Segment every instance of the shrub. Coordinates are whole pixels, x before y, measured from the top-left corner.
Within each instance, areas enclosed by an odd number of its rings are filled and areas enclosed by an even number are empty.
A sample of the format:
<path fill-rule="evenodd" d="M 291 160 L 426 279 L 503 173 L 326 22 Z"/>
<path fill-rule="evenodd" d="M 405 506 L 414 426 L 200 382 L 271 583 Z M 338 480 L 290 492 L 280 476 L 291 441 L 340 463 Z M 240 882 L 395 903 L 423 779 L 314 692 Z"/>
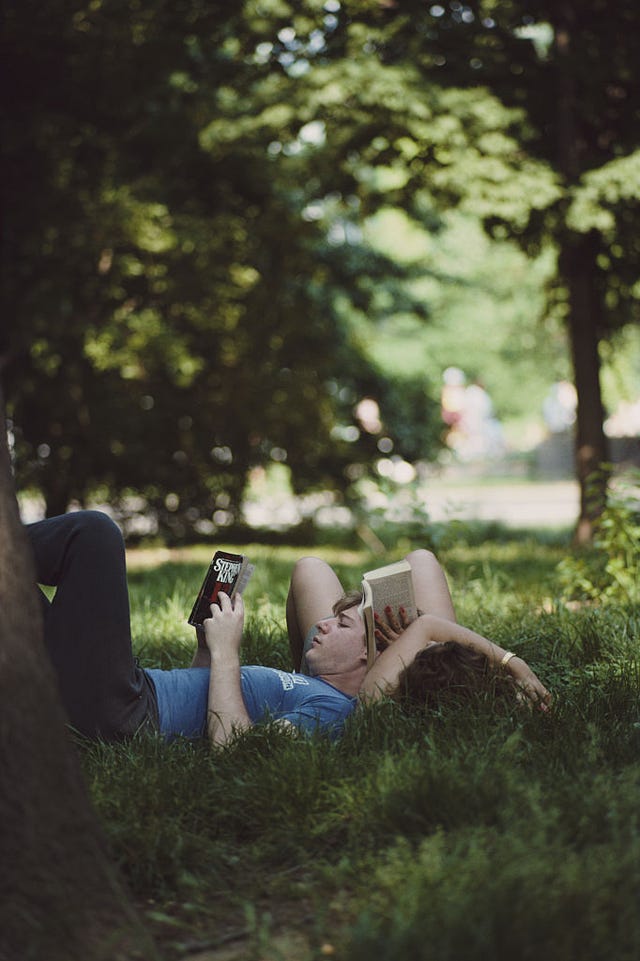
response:
<path fill-rule="evenodd" d="M 640 471 L 634 470 L 616 481 L 612 486 L 606 507 L 596 524 L 593 547 L 582 553 L 564 560 L 557 566 L 565 600 L 582 600 L 593 601 L 610 600 L 633 605 L 640 603 L 640 484 Z"/>

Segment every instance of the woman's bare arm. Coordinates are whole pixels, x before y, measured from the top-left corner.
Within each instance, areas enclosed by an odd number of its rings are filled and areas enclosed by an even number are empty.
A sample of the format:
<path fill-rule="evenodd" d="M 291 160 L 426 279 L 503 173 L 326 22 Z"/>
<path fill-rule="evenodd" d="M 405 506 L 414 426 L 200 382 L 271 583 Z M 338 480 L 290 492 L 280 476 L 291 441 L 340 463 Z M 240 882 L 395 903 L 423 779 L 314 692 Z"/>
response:
<path fill-rule="evenodd" d="M 469 629 L 445 619 L 422 614 L 400 634 L 379 656 L 367 674 L 360 690 L 360 697 L 366 701 L 374 701 L 396 689 L 402 671 L 414 660 L 419 652 L 433 643 L 455 642 L 486 657 L 494 668 L 499 668 L 507 652 L 497 644 Z M 550 694 L 524 660 L 517 656 L 511 656 L 504 667 L 527 697 L 545 710 L 550 700 Z"/>

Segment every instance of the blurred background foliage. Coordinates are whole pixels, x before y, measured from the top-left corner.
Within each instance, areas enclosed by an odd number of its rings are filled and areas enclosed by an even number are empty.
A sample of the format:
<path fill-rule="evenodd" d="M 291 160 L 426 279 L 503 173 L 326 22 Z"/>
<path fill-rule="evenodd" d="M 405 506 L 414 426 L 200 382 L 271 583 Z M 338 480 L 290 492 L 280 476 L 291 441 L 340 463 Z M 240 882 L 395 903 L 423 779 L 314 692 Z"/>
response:
<path fill-rule="evenodd" d="M 631 100 L 638 73 L 635 38 L 639 15 L 632 0 L 550 3 L 492 0 L 443 3 L 317 0 L 255 0 L 232 4 L 207 0 L 8 0 L 6 19 L 2 359 L 18 484 L 42 493 L 49 515 L 95 494 L 128 504 L 138 496 L 166 534 L 178 538 L 239 519 L 246 482 L 255 468 L 286 463 L 295 493 L 331 487 L 348 500 L 383 450 L 412 461 L 435 459 L 441 444 L 440 395 L 442 370 L 453 363 L 486 383 L 501 418 L 519 432 L 554 380 L 574 375 L 579 395 L 577 445 L 593 452 L 578 461 L 581 484 L 605 455 L 600 368 L 610 404 L 632 393 L 640 365 L 640 347 L 632 332 L 638 320 L 640 244 L 635 226 L 640 191 L 640 120 Z M 368 430 L 356 413 L 362 398 L 376 399 L 380 426 Z"/>

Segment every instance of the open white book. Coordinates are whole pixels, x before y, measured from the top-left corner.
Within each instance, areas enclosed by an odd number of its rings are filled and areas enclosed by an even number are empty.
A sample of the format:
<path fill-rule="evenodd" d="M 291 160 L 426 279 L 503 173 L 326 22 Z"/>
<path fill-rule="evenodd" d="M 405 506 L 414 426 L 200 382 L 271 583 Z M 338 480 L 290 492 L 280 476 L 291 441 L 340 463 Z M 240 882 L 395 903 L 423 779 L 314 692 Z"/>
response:
<path fill-rule="evenodd" d="M 363 577 L 362 584 L 363 599 L 359 609 L 364 621 L 368 656 L 368 667 L 372 666 L 376 658 L 375 613 L 385 620 L 385 609 L 388 605 L 397 617 L 400 606 L 404 608 L 409 621 L 413 621 L 417 615 L 416 604 L 410 565 L 405 559 L 365 573 Z"/>

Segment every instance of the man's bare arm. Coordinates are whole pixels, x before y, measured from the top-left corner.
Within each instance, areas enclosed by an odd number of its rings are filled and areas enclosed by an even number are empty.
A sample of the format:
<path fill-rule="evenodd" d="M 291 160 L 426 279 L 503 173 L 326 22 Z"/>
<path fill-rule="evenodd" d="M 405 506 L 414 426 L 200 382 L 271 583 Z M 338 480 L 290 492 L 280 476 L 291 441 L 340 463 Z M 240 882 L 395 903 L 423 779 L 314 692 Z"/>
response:
<path fill-rule="evenodd" d="M 239 652 L 241 644 L 244 619 L 244 607 L 241 595 L 237 595 L 232 602 L 226 594 L 220 594 L 220 607 L 212 604 L 210 617 L 204 621 L 205 639 L 211 658 L 211 669 L 209 682 L 207 728 L 212 744 L 220 746 L 226 744 L 234 733 L 252 726 L 242 695 Z"/>

